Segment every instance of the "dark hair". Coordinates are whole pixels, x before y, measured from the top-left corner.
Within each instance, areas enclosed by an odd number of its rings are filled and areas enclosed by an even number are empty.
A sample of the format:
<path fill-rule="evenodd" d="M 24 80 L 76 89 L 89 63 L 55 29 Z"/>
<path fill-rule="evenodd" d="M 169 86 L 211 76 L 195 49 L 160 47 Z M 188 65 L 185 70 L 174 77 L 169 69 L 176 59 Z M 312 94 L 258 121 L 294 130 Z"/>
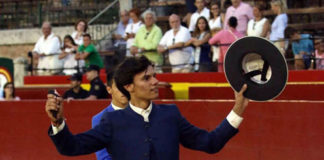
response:
<path fill-rule="evenodd" d="M 83 34 L 83 37 L 89 37 L 89 39 L 91 39 L 91 35 L 87 33 Z"/>
<path fill-rule="evenodd" d="M 293 35 L 298 32 L 297 31 L 295 28 L 291 27 L 287 27 L 284 32 L 284 34 L 285 38 L 290 39 L 292 36 Z"/>
<path fill-rule="evenodd" d="M 195 29 L 193 33 L 194 36 L 198 36 L 200 33 L 198 25 L 198 22 L 202 19 L 205 21 L 206 25 L 205 31 L 206 30 L 208 32 L 210 32 L 210 29 L 209 24 L 206 18 L 202 16 L 198 18 L 196 22 Z"/>
<path fill-rule="evenodd" d="M 211 2 L 210 7 L 210 19 L 217 18 L 215 17 L 214 17 L 213 13 L 211 11 L 213 5 L 217 5 L 219 9 L 218 17 L 220 14 L 221 9 L 220 2 L 219 1 L 215 2 L 213 2 L 215 1 Z"/>
<path fill-rule="evenodd" d="M 228 21 L 228 25 L 233 28 L 236 28 L 238 24 L 237 19 L 237 18 L 233 16 L 231 17 L 230 17 Z"/>
<path fill-rule="evenodd" d="M 6 84 L 5 82 L 4 89 L 9 85 L 11 84 L 13 86 L 13 90 L 12 95 L 14 99 L 15 97 L 15 88 L 13 82 L 7 82 Z M 4 90 L 3 91 L 3 96 L 5 99 L 6 95 L 6 94 Z"/>
<path fill-rule="evenodd" d="M 261 3 L 258 3 L 252 6 L 258 8 L 260 12 L 264 11 L 266 9 L 265 4 Z"/>
<path fill-rule="evenodd" d="M 85 24 L 84 32 L 86 32 L 88 28 L 88 25 L 86 20 L 81 19 L 79 20 L 75 23 L 75 30 L 77 30 L 77 26 L 80 22 L 84 22 Z"/>
<path fill-rule="evenodd" d="M 117 68 L 115 72 L 114 80 L 118 89 L 126 96 L 129 101 L 131 99 L 130 94 L 124 87 L 126 85 L 133 83 L 134 77 L 135 75 L 144 71 L 150 66 L 154 66 L 152 62 L 148 60 L 145 56 L 140 56 L 142 57 L 134 57 L 126 58 Z"/>
<path fill-rule="evenodd" d="M 66 35 L 63 40 L 63 49 L 67 48 L 66 47 L 65 43 L 64 42 L 65 39 L 69 39 L 74 46 L 78 46 L 77 45 L 74 40 L 70 35 Z"/>
<path fill-rule="evenodd" d="M 134 8 L 130 10 L 129 12 L 130 13 L 128 14 L 133 13 L 139 18 L 140 18 L 141 12 L 138 8 Z"/>
<path fill-rule="evenodd" d="M 106 76 L 107 80 L 107 86 L 112 87 L 114 75 L 115 73 L 115 71 L 111 70 L 113 71 L 111 71 L 107 73 L 107 78 Z"/>

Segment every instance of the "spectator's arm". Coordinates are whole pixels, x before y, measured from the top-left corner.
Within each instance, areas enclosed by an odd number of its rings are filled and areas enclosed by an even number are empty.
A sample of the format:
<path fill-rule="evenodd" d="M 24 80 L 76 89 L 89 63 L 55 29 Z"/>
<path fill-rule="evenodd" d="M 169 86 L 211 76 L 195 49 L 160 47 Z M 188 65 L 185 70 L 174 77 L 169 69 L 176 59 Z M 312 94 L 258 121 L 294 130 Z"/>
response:
<path fill-rule="evenodd" d="M 267 19 L 263 26 L 263 31 L 262 29 L 261 37 L 267 37 L 268 34 L 270 30 L 270 24 L 268 20 Z"/>
<path fill-rule="evenodd" d="M 217 33 L 210 39 L 209 39 L 208 43 L 211 45 L 214 45 L 220 42 L 221 36 L 221 34 L 224 32 L 222 31 L 221 31 Z"/>
<path fill-rule="evenodd" d="M 69 54 L 67 52 L 63 51 L 59 56 L 58 58 L 59 58 L 60 60 L 64 58 Z"/>
<path fill-rule="evenodd" d="M 154 33 L 151 43 L 148 43 L 144 46 L 142 47 L 146 50 L 153 50 L 157 49 L 157 47 L 162 37 L 162 31 L 159 29 L 155 32 Z"/>
<path fill-rule="evenodd" d="M 97 98 L 97 96 L 95 95 L 91 95 L 88 97 L 84 99 L 87 100 L 96 100 Z"/>
<path fill-rule="evenodd" d="M 79 59 L 83 59 L 83 60 L 87 58 L 90 54 L 91 53 L 85 52 L 81 54 L 79 54 Z"/>
<path fill-rule="evenodd" d="M 248 19 L 249 20 L 254 18 L 253 11 L 253 9 L 249 4 L 248 7 L 246 15 Z"/>
<path fill-rule="evenodd" d="M 193 44 L 196 46 L 200 46 L 204 44 L 205 43 L 207 43 L 211 36 L 211 34 L 210 33 L 206 34 L 203 38 L 204 39 L 194 41 Z"/>

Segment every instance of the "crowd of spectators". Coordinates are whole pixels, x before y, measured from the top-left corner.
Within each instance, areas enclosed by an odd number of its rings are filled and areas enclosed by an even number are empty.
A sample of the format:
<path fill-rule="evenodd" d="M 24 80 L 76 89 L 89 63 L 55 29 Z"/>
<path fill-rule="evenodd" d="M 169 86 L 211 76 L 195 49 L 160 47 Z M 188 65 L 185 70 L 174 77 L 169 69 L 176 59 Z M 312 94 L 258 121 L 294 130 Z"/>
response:
<path fill-rule="evenodd" d="M 255 36 L 265 38 L 273 42 L 284 56 L 288 45 L 287 42 L 291 42 L 295 60 L 295 69 L 307 69 L 313 67 L 311 59 L 315 56 L 321 57 L 321 49 L 316 49 L 310 35 L 297 34 L 297 32 L 284 34 L 288 24 L 287 7 L 285 0 L 273 0 L 270 2 L 271 8 L 276 17 L 272 22 L 263 15 L 265 8 L 265 3 L 257 3 L 252 6 L 240 0 L 231 0 L 231 3 L 225 11 L 220 10 L 224 2 L 216 1 L 195 0 L 187 2 L 189 14 L 185 18 L 187 23 L 181 23 L 181 17 L 176 14 L 171 14 L 169 18 L 170 29 L 164 35 L 161 29 L 156 23 L 157 18 L 155 14 L 152 10 L 146 10 L 142 15 L 139 9 L 134 8 L 129 11 L 124 10 L 120 12 L 120 21 L 112 37 L 114 41 L 115 53 L 117 57 L 117 62 L 121 62 L 125 57 L 144 55 L 155 64 L 157 73 L 164 72 L 162 67 L 169 63 L 173 73 L 204 72 L 212 72 L 214 71 L 223 72 L 223 64 L 226 52 L 231 44 L 238 39 L 244 36 Z M 64 68 L 63 73 L 67 75 L 71 75 L 77 72 L 74 68 L 80 68 L 87 67 L 92 64 L 97 65 L 101 68 L 104 66 L 99 54 L 95 47 L 91 42 L 91 35 L 87 34 L 87 21 L 81 20 L 75 24 L 75 31 L 70 35 L 65 36 L 61 45 L 60 38 L 51 32 L 51 26 L 49 22 L 45 22 L 42 27 L 43 35 L 37 42 L 33 51 L 34 59 L 34 67 L 41 68 Z M 38 70 L 38 74 L 54 74 L 60 70 L 49 70 L 45 73 L 43 70 Z M 305 50 L 305 42 L 313 45 L 308 45 Z M 315 66 L 319 67 L 321 63 Z"/>

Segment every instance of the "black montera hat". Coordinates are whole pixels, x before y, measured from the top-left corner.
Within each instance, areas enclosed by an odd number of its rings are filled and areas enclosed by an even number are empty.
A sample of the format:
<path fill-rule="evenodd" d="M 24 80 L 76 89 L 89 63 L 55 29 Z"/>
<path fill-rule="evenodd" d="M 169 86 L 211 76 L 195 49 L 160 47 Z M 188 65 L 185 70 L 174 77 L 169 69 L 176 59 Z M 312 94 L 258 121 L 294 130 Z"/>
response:
<path fill-rule="evenodd" d="M 268 100 L 273 99 L 279 95 L 284 89 L 286 85 L 288 77 L 288 71 L 286 61 L 284 57 L 273 43 L 263 38 L 248 36 L 250 37 L 244 37 L 238 40 L 231 45 L 228 50 L 225 57 L 224 66 L 225 73 L 227 80 L 230 84 L 233 89 L 238 92 L 242 88 L 243 84 L 248 84 L 248 89 L 244 92 L 244 96 L 252 100 L 260 101 L 264 101 Z"/>

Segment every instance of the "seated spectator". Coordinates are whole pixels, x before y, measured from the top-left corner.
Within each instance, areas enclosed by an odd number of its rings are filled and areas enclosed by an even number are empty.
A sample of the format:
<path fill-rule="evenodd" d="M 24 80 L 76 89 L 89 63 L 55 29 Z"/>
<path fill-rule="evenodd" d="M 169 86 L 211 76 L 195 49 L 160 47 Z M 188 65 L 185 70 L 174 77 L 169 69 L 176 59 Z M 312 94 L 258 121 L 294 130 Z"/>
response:
<path fill-rule="evenodd" d="M 155 68 L 157 72 L 161 73 L 162 71 L 160 67 L 163 63 L 163 56 L 157 52 L 157 48 L 160 41 L 162 37 L 162 32 L 160 28 L 155 24 L 156 18 L 155 13 L 152 11 L 148 10 L 143 13 L 143 16 L 145 24 L 145 25 L 140 28 L 137 33 L 135 37 L 135 40 L 133 45 L 131 48 L 131 53 L 135 56 L 140 56 L 141 53 L 145 56 L 157 66 L 156 68 Z"/>
<path fill-rule="evenodd" d="M 210 12 L 208 8 L 204 6 L 206 5 L 205 4 L 204 0 L 195 0 L 195 5 L 197 8 L 196 12 L 192 14 L 191 18 L 190 19 L 189 31 L 192 32 L 196 29 L 195 28 L 198 18 L 200 18 L 202 16 L 206 18 L 207 20 L 208 21 L 210 17 Z"/>
<path fill-rule="evenodd" d="M 311 38 L 311 35 L 307 34 L 299 34 L 296 29 L 295 29 L 291 27 L 287 27 L 285 30 L 285 38 L 290 39 L 291 42 L 292 40 L 292 50 L 294 55 L 295 61 L 295 68 L 298 69 L 308 69 L 310 66 L 311 62 L 311 58 L 313 51 L 314 53 L 314 48 L 313 41 L 309 38 Z M 299 63 L 298 64 L 299 60 L 303 60 L 303 63 Z"/>
<path fill-rule="evenodd" d="M 315 51 L 316 65 L 316 69 L 320 70 L 324 70 L 324 44 L 321 39 L 317 39 L 316 41 L 315 39 Z"/>
<path fill-rule="evenodd" d="M 99 72 L 100 70 L 99 66 L 91 64 L 87 69 L 86 72 L 86 77 L 89 82 L 90 80 L 90 86 L 89 97 L 85 98 L 88 100 L 103 99 L 107 99 L 108 97 L 108 93 L 106 89 L 106 87 L 101 80 L 99 76 Z"/>
<path fill-rule="evenodd" d="M 209 42 L 210 45 L 221 45 L 221 52 L 218 62 L 218 72 L 222 72 L 224 71 L 223 66 L 225 55 L 230 45 L 235 41 L 240 38 L 244 36 L 244 35 L 236 30 L 237 24 L 237 20 L 235 17 L 231 17 L 228 22 L 229 28 L 230 29 L 224 29 L 219 32 L 210 39 Z"/>
<path fill-rule="evenodd" d="M 247 35 L 250 36 L 263 37 L 265 38 L 269 36 L 270 30 L 270 24 L 268 20 L 268 19 L 263 16 L 264 7 L 260 4 L 256 5 L 254 5 L 253 10 L 253 12 L 254 18 L 249 21 L 248 24 Z"/>
<path fill-rule="evenodd" d="M 127 49 L 126 56 L 128 57 L 132 56 L 130 49 L 134 42 L 136 34 L 141 26 L 143 25 L 142 21 L 140 19 L 140 14 L 141 14 L 139 9 L 135 8 L 133 9 L 131 9 L 129 14 L 130 14 L 131 19 L 133 22 L 127 25 L 124 36 L 127 41 Z"/>
<path fill-rule="evenodd" d="M 215 2 L 211 3 L 210 13 L 209 28 L 210 26 L 212 36 L 216 34 L 217 32 L 221 30 L 223 26 L 223 22 L 225 17 L 224 13 L 221 13 L 220 11 L 220 7 L 219 3 L 213 3 Z M 219 56 L 220 52 L 220 48 L 216 46 L 212 46 L 212 62 L 217 64 L 217 63 Z"/>
<path fill-rule="evenodd" d="M 83 44 L 78 48 L 78 52 L 75 56 L 75 59 L 78 60 L 84 60 L 85 62 L 85 67 L 87 67 L 91 65 L 91 64 L 99 66 L 101 68 L 103 68 L 103 61 L 100 56 L 99 53 L 95 47 L 91 42 L 91 38 L 90 34 L 84 34 L 83 37 Z"/>
<path fill-rule="evenodd" d="M 192 48 L 190 47 L 184 47 L 185 42 L 186 42 L 192 38 L 188 29 L 180 25 L 180 18 L 177 14 L 172 14 L 169 18 L 169 22 L 171 29 L 165 33 L 160 42 L 158 48 L 158 52 L 161 53 L 168 51 L 169 53 L 169 61 L 172 66 L 172 72 L 175 73 L 187 73 L 191 71 L 190 59 L 191 59 Z"/>
<path fill-rule="evenodd" d="M 13 100 L 19 100 L 21 99 L 17 96 L 15 96 L 15 90 L 14 86 L 12 82 L 7 82 L 4 86 L 3 93 L 3 97 L 0 97 L 0 100 L 4 100 L 8 101 Z"/>
<path fill-rule="evenodd" d="M 253 16 L 253 12 L 252 7 L 248 4 L 241 1 L 243 0 L 231 0 L 232 4 L 232 6 L 228 7 L 226 11 L 224 25 L 225 23 L 225 28 L 223 29 L 229 29 L 228 22 L 230 17 L 236 17 L 236 18 L 238 22 L 237 29 L 241 34 L 245 35 L 247 30 L 247 25 L 249 20 L 254 18 Z"/>
<path fill-rule="evenodd" d="M 83 44 L 83 34 L 85 34 L 87 32 L 88 26 L 86 21 L 84 20 L 79 20 L 75 25 L 75 30 L 71 35 L 76 44 L 79 46 Z"/>
<path fill-rule="evenodd" d="M 34 49 L 33 50 L 33 62 L 34 60 L 33 68 L 44 69 L 49 69 L 44 71 L 42 70 L 38 70 L 38 74 L 43 75 L 48 75 L 55 74 L 59 72 L 59 70 L 48 70 L 51 69 L 55 69 L 62 68 L 63 64 L 63 61 L 59 60 L 58 57 L 59 53 L 61 53 L 60 46 L 61 46 L 59 37 L 58 37 L 52 33 L 52 31 L 51 24 L 48 22 L 44 22 L 42 26 L 42 30 L 43 36 L 40 37 L 35 45 Z"/>
<path fill-rule="evenodd" d="M 194 60 L 195 64 L 194 67 L 194 71 L 198 72 L 206 72 L 213 71 L 211 58 L 210 53 L 210 46 L 208 43 L 209 38 L 210 40 L 211 35 L 210 30 L 207 19 L 203 16 L 198 18 L 193 34 L 193 38 L 186 42 L 185 46 L 193 45 L 195 48 L 193 56 L 194 56 Z"/>
<path fill-rule="evenodd" d="M 288 17 L 286 13 L 287 8 L 286 4 L 284 0 L 272 0 L 271 3 L 271 8 L 273 12 L 277 15 L 272 23 L 271 28 L 270 38 L 269 39 L 274 42 L 274 45 L 279 49 L 282 54 L 285 54 L 285 41 L 281 41 L 284 37 L 284 33 L 286 26 L 287 28 L 288 21 Z"/>
<path fill-rule="evenodd" d="M 70 82 L 71 88 L 64 93 L 63 98 L 68 100 L 75 99 L 84 99 L 88 97 L 89 95 L 88 91 L 84 90 L 81 86 L 82 80 L 82 74 L 75 73 L 69 78 Z"/>
<path fill-rule="evenodd" d="M 64 68 L 63 73 L 66 75 L 71 75 L 77 73 L 77 69 L 83 68 L 84 66 L 84 60 L 78 60 L 80 61 L 75 60 L 75 54 L 76 54 L 78 49 L 78 45 L 74 42 L 73 38 L 69 35 L 67 35 L 64 37 L 63 44 L 62 52 L 59 56 L 59 59 L 64 60 L 64 64 L 63 66 Z"/>

